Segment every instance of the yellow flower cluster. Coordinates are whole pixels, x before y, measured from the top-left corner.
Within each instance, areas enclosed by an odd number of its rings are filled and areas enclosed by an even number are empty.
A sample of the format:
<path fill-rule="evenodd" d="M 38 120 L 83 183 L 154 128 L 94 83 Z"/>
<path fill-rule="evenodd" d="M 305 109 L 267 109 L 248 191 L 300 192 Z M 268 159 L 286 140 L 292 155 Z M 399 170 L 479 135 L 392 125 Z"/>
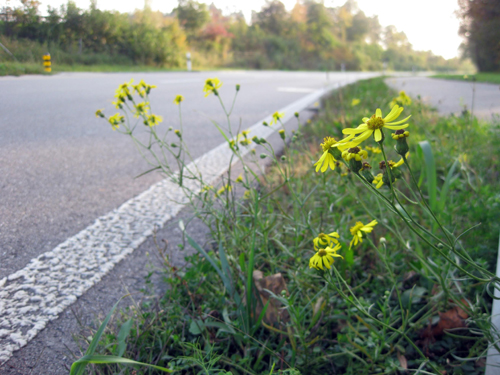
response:
<path fill-rule="evenodd" d="M 276 111 L 277 112 L 274 112 L 272 116 L 272 120 L 270 121 L 269 125 L 277 124 L 279 120 L 283 118 L 285 114 L 284 112 L 280 112 Z"/>
<path fill-rule="evenodd" d="M 337 253 L 341 248 L 339 241 L 340 236 L 336 231 L 328 234 L 320 233 L 313 241 L 315 253 L 310 259 L 308 267 L 320 270 L 330 269 L 334 262 L 334 258 L 344 258 Z M 350 228 L 350 232 L 353 237 L 349 247 L 351 249 L 353 245 L 355 246 L 362 242 L 363 233 L 371 233 L 378 222 L 374 220 L 368 224 L 364 224 L 358 221 L 354 226 Z"/>

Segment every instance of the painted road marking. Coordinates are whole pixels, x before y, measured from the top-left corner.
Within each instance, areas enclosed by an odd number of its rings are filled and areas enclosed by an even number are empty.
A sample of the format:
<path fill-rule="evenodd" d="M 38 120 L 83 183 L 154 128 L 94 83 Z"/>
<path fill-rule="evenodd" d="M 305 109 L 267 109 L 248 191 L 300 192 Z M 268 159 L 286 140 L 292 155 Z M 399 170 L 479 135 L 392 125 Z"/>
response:
<path fill-rule="evenodd" d="M 186 200 L 180 187 L 166 178 L 144 192 L 128 201 L 118 208 L 99 218 L 93 224 L 49 251 L 33 259 L 22 269 L 0 280 L 0 364 L 6 362 L 14 351 L 24 346 L 44 328 L 48 322 L 57 318 L 60 313 L 86 291 L 98 282 L 120 261 L 142 244 L 155 228 L 160 228 L 183 208 Z M 186 166 L 190 171 L 197 167 L 207 183 L 213 182 L 226 171 L 231 160 L 232 153 L 227 144 L 223 143 Z M 341 83 L 336 83 L 312 93 L 279 110 L 285 114 L 281 121 L 285 122 L 329 91 L 358 80 L 352 76 Z M 262 121 L 270 122 L 271 115 L 249 128 L 254 136 L 266 138 L 280 128 L 262 126 Z M 196 189 L 195 183 L 188 179 L 189 188 Z M 244 155 L 249 152 L 249 147 L 241 151 Z"/>

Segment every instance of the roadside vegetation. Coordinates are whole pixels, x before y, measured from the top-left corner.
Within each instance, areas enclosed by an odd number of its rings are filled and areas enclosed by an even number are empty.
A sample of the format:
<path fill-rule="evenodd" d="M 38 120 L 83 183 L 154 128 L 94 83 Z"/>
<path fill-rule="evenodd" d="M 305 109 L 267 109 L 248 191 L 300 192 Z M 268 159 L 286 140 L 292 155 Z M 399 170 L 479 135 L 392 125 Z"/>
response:
<path fill-rule="evenodd" d="M 426 374 L 483 374 L 487 347 L 499 337 L 490 331 L 489 317 L 498 245 L 500 202 L 498 191 L 500 124 L 482 123 L 465 112 L 459 117 L 441 117 L 420 102 L 389 89 L 381 78 L 356 83 L 336 92 L 322 102 L 322 110 L 312 122 L 291 133 L 281 127 L 282 113 L 273 114 L 273 123 L 262 125 L 278 127 L 285 146 L 280 155 L 264 140 L 225 124 L 215 124 L 238 160 L 246 166 L 239 175 L 230 168 L 217 187 L 206 183 L 196 170 L 185 169 L 181 175 L 160 161 L 163 152 L 175 155 L 180 171 L 191 161 L 182 137 L 182 129 L 166 129 L 147 103 L 149 95 L 154 95 L 154 85 L 126 83 L 116 91 L 117 113 L 111 116 L 97 110 L 113 129 L 135 138 L 135 128 L 145 126 L 151 135 L 149 143 L 136 143 L 151 163 L 184 189 L 195 215 L 209 226 L 211 233 L 205 244 L 196 244 L 180 222 L 185 235 L 186 264 L 182 266 L 169 262 L 169 250 L 158 242 L 158 253 L 168 292 L 119 312 L 111 322 L 112 310 L 100 329 L 81 338 L 82 346 L 90 345 L 84 357 L 74 364 L 73 373 L 100 374 L 150 374 L 168 371 L 185 374 L 396 374 L 408 371 Z M 216 79 L 208 79 L 204 89 L 208 100 L 220 101 L 219 90 L 231 90 Z M 124 367 L 115 363 L 126 358 L 162 368 Z M 261 159 L 271 160 L 264 174 L 258 172 Z M 342 146 L 342 130 L 353 144 Z M 125 121 L 125 114 L 135 114 L 137 121 Z M 181 112 L 183 96 L 174 98 Z"/>
<path fill-rule="evenodd" d="M 439 74 L 431 77 L 435 78 L 464 81 L 472 81 L 483 82 L 487 83 L 500 84 L 500 73 L 479 73 L 475 74 L 463 74 L 459 75 L 451 74 Z"/>
<path fill-rule="evenodd" d="M 471 63 L 457 59 L 446 60 L 429 52 L 414 51 L 405 34 L 393 26 L 381 27 L 377 17 L 367 17 L 353 0 L 339 7 L 327 7 L 320 1 L 300 2 L 289 12 L 280 1 L 270 1 L 254 15 L 250 26 L 240 12 L 223 16 L 221 9 L 191 0 L 181 0 L 171 14 L 163 14 L 146 7 L 129 14 L 99 10 L 95 2 L 91 2 L 90 9 L 79 9 L 72 0 L 59 9 L 49 7 L 46 16 L 41 16 L 42 12 L 37 1 L 22 1 L 20 6 L 12 6 L 8 3 L 0 9 L 0 42 L 12 55 L 0 47 L 0 63 L 41 64 L 42 54 L 51 53 L 53 70 L 73 70 L 73 66 L 88 70 L 100 69 L 105 66 L 116 66 L 116 70 L 128 70 L 133 66 L 148 66 L 173 69 L 186 67 L 186 53 L 191 52 L 194 69 L 232 68 L 302 70 L 396 70 L 417 71 L 428 70 L 439 71 L 472 70 Z M 0 73 L 5 74 L 10 70 L 2 69 Z M 18 73 L 23 68 L 14 68 Z"/>

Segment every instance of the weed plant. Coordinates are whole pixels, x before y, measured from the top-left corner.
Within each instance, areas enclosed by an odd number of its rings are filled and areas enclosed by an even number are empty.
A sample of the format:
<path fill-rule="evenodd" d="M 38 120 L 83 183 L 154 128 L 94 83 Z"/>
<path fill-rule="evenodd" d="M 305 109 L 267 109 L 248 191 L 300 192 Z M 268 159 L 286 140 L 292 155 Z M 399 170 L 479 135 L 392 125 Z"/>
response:
<path fill-rule="evenodd" d="M 486 350 L 499 339 L 490 324 L 491 293 L 498 281 L 494 273 L 499 226 L 498 162 L 500 157 L 498 124 L 485 124 L 465 113 L 459 117 L 440 117 L 419 101 L 392 92 L 380 78 L 359 82 L 337 92 L 322 102 L 323 111 L 312 123 L 291 134 L 281 125 L 282 113 L 275 112 L 271 126 L 278 128 L 285 145 L 280 155 L 265 140 L 233 128 L 229 120 L 231 112 L 218 95 L 223 83 L 211 78 L 205 84 L 206 100 L 220 101 L 229 123 L 216 125 L 244 172 L 236 177 L 231 165 L 218 187 L 212 187 L 191 163 L 190 153 L 183 141 L 182 128 L 159 133 L 162 119 L 151 112 L 148 99 L 154 85 L 126 83 L 117 90 L 115 105 L 121 112 L 109 117 L 100 111 L 95 114 L 106 119 L 114 129 L 132 137 L 144 157 L 151 163 L 151 170 L 160 170 L 183 189 L 195 215 L 211 229 L 207 247 L 184 235 L 195 253 L 186 257 L 188 266 L 180 268 L 170 263 L 167 249 L 158 247 L 169 289 L 161 298 L 121 312 L 116 326 L 101 326 L 103 335 L 95 335 L 91 343 L 98 354 L 135 360 L 185 374 L 377 374 L 419 373 L 424 374 L 483 374 Z M 378 107 L 394 115 L 404 103 L 407 121 L 397 125 L 393 136 L 379 119 Z M 134 373 L 156 373 L 161 370 L 121 368 L 116 363 L 89 368 L 95 374 Z M 144 143 L 135 136 L 137 127 L 146 127 L 150 139 Z M 259 172 L 261 158 L 271 160 L 265 174 Z M 377 128 L 381 124 L 386 139 L 377 143 Z M 373 131 L 363 142 L 355 143 L 362 131 Z M 176 167 L 165 163 L 167 153 L 175 156 Z M 365 123 L 357 133 L 345 129 Z M 175 98 L 181 114 L 182 95 Z M 355 134 L 342 140 L 342 131 Z M 90 352 L 85 363 L 94 363 Z"/>

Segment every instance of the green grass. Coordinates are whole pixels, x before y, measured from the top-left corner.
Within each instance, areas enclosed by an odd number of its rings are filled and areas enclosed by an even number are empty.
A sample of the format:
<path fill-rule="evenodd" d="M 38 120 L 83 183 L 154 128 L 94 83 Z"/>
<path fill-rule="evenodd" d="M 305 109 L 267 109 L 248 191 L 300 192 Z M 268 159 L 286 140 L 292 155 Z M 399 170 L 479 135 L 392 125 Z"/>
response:
<path fill-rule="evenodd" d="M 477 82 L 482 82 L 489 83 L 500 84 L 500 73 L 476 73 L 478 74 L 460 75 L 456 75 L 440 74 L 431 76 L 432 78 L 436 78 L 452 80 L 471 81 L 475 78 Z"/>
<path fill-rule="evenodd" d="M 186 71 L 182 69 L 162 68 L 143 65 L 107 65 L 103 64 L 95 65 L 85 65 L 78 64 L 74 65 L 53 65 L 52 70 L 52 74 L 62 72 L 159 72 Z M 0 76 L 18 76 L 28 74 L 51 74 L 44 71 L 42 64 L 9 62 L 0 62 Z"/>
<path fill-rule="evenodd" d="M 295 133 L 291 143 L 258 181 L 237 183 L 230 171 L 226 178 L 235 187 L 216 198 L 210 190 L 196 198 L 197 216 L 209 226 L 211 233 L 204 247 L 187 238 L 195 254 L 185 257 L 189 267 L 179 269 L 171 265 L 164 249 L 159 248 L 168 290 L 156 303 L 151 299 L 142 305 L 122 311 L 114 324 L 107 327 L 95 353 L 107 355 L 122 353 L 124 358 L 176 369 L 178 373 L 231 374 L 322 374 L 329 373 L 350 374 L 401 373 L 403 364 L 414 370 L 421 368 L 430 371 L 429 362 L 441 372 L 475 375 L 484 373 L 484 365 L 473 358 L 482 356 L 488 343 L 486 338 L 473 332 L 489 333 L 487 314 L 491 303 L 484 284 L 466 278 L 416 235 L 342 164 L 333 171 L 318 174 L 312 166 L 322 153 L 319 144 L 324 136 L 341 137 L 342 129 L 360 124 L 361 119 L 380 107 L 385 115 L 389 110 L 388 104 L 396 94 L 380 78 L 350 85 L 323 101 L 321 113 L 310 125 Z M 410 162 L 426 198 L 433 197 L 437 218 L 456 236 L 476 224 L 482 224 L 460 238 L 459 244 L 476 262 L 494 271 L 499 230 L 500 204 L 497 166 L 500 160 L 500 136 L 498 124 L 481 123 L 465 114 L 460 117 L 441 117 L 420 102 L 415 100 L 403 113 L 412 116 L 409 129 Z M 277 289 L 273 298 L 286 313 L 278 320 L 261 323 L 258 310 L 240 303 L 248 294 L 253 304 L 267 305 L 251 292 L 252 269 L 260 270 L 266 276 L 282 273 L 288 293 Z M 313 254 L 312 239 L 320 233 L 329 233 L 338 230 L 342 259 L 336 259 L 336 277 L 309 268 L 309 259 Z M 440 238 L 442 234 L 410 188 L 411 181 L 405 167 L 400 167 L 401 174 L 394 183 L 411 217 Z M 463 306 L 469 315 L 468 326 L 444 334 L 429 328 L 466 299 L 473 308 Z M 349 230 L 357 221 L 367 223 L 374 219 L 379 223 L 358 247 L 348 248 L 352 236 Z M 111 374 L 120 372 L 116 364 L 91 369 L 94 374 Z M 392 148 L 394 142 L 386 132 L 386 151 L 390 160 L 400 160 Z M 370 152 L 368 160 L 377 175 L 381 154 Z M 424 140 L 426 153 L 433 152 L 433 164 L 417 151 Z M 129 334 L 124 352 L 123 326 L 127 324 Z M 355 292 L 356 303 L 342 295 L 351 290 Z M 181 142 L 175 134 L 167 134 L 169 142 Z M 383 186 L 379 192 L 390 198 L 389 188 Z M 249 192 L 245 199 L 237 199 L 243 189 Z M 361 99 L 358 106 L 350 106 L 353 98 Z M 476 272 L 475 268 L 464 265 L 466 272 Z M 347 285 L 336 285 L 341 275 Z M 370 138 L 363 145 L 376 146 Z M 436 176 L 436 180 L 429 184 L 428 176 Z M 123 374 L 132 374 L 132 369 L 123 369 Z"/>

